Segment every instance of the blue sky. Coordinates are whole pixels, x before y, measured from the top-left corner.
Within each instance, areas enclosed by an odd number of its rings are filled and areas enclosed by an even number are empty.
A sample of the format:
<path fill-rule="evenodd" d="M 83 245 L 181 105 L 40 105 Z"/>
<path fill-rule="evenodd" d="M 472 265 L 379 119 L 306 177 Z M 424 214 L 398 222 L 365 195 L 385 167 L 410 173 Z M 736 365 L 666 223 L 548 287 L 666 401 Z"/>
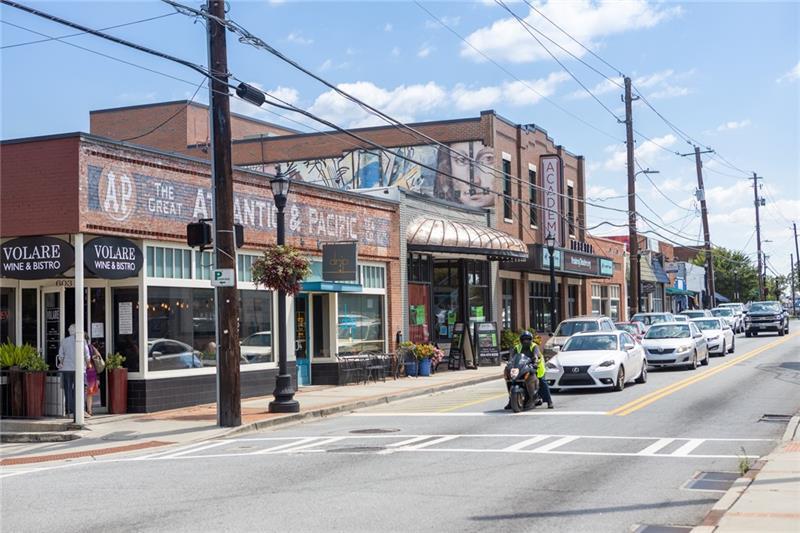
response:
<path fill-rule="evenodd" d="M 723 156 L 705 156 L 705 178 L 713 242 L 755 255 L 752 191 L 740 169 L 764 176 L 766 203 L 762 217 L 764 248 L 774 269 L 786 273 L 793 244 L 789 227 L 800 211 L 800 5 L 795 2 L 598 2 L 571 0 L 533 4 L 613 66 L 627 74 L 655 108 L 676 126 Z M 494 2 L 422 2 L 425 7 L 512 74 L 514 78 L 477 54 L 412 2 L 233 2 L 228 16 L 305 66 L 403 121 L 471 117 L 491 108 L 514 122 L 539 124 L 569 150 L 587 157 L 589 196 L 605 207 L 625 209 L 626 178 L 623 154 L 624 127 L 584 92 L 511 16 Z M 151 72 L 55 41 L 23 46 L 7 47 L 43 38 L 11 24 L 53 36 L 70 35 L 73 31 L 2 5 L 0 12 L 2 88 L 0 134 L 3 139 L 88 129 L 88 110 L 191 97 L 202 79 L 189 69 L 84 35 L 66 41 L 161 73 Z M 680 158 L 669 152 L 690 152 L 692 147 L 640 101 L 634 108 L 635 128 L 667 150 L 637 137 L 637 159 L 661 174 L 650 176 L 669 201 L 639 175 L 640 209 L 648 218 L 693 242 L 701 232 L 693 198 L 696 181 L 693 158 Z M 331 94 L 325 87 L 265 53 L 228 38 L 230 69 L 235 75 L 346 127 L 379 123 Z M 204 26 L 181 14 L 108 31 L 201 64 L 206 63 Z M 43 10 L 99 28 L 171 13 L 171 7 L 159 2 L 61 2 L 30 3 Z M 621 116 L 620 89 L 546 42 L 565 64 L 614 113 Z M 521 1 L 507 5 L 527 21 L 613 79 L 616 73 L 572 42 Z M 591 206 L 589 226 L 605 221 L 624 223 L 625 214 Z M 311 131 L 237 100 L 234 110 Z M 519 79 L 604 133 L 596 131 L 530 91 Z M 195 99 L 207 103 L 207 90 L 201 87 Z M 625 233 L 605 226 L 596 233 Z"/>

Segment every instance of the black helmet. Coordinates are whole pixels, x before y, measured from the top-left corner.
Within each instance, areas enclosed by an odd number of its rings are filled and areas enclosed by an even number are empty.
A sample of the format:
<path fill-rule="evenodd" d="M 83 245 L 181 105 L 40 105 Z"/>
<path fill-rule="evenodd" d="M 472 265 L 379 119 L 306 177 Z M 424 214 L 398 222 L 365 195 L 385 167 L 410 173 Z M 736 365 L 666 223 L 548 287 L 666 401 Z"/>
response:
<path fill-rule="evenodd" d="M 533 338 L 532 334 L 528 331 L 525 331 L 521 332 L 519 338 L 521 343 L 522 342 L 526 340 L 532 341 L 534 339 Z"/>

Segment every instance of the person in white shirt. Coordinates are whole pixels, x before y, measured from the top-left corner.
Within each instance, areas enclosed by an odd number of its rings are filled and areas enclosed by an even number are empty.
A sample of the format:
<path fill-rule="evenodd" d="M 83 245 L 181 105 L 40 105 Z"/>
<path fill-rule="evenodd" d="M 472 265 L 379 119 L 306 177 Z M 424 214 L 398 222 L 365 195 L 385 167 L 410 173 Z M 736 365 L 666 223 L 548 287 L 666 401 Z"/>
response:
<path fill-rule="evenodd" d="M 72 415 L 75 411 L 75 377 L 76 365 L 75 353 L 76 339 L 75 340 L 76 331 L 75 324 L 71 324 L 68 329 L 69 335 L 62 340 L 57 358 L 57 368 L 63 372 L 62 376 L 65 397 L 66 415 Z M 90 357 L 90 353 L 88 344 L 84 344 L 84 368 L 86 368 Z"/>

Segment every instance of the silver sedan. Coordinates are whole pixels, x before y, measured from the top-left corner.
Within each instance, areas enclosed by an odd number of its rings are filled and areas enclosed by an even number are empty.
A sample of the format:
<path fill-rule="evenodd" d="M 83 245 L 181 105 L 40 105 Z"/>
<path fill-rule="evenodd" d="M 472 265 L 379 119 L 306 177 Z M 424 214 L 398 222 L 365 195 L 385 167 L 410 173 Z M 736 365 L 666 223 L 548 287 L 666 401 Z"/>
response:
<path fill-rule="evenodd" d="M 696 369 L 699 364 L 708 365 L 709 361 L 709 352 L 707 343 L 703 334 L 693 323 L 682 323 L 673 322 L 653 325 L 648 331 L 642 342 L 645 349 L 645 353 L 648 365 L 659 367 L 681 366 L 691 370 Z"/>

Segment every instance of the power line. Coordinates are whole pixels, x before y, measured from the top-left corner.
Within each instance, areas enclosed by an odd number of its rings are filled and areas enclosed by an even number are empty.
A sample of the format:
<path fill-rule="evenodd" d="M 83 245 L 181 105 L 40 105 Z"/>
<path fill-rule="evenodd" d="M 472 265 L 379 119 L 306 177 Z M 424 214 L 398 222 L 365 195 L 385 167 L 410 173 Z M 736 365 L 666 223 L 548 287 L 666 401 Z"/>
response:
<path fill-rule="evenodd" d="M 154 127 L 147 131 L 136 136 L 123 139 L 120 139 L 121 142 L 125 142 L 139 139 L 153 133 L 171 121 L 181 113 L 185 111 L 193 101 L 200 89 L 205 85 L 206 81 L 204 78 L 197 87 L 194 93 L 183 108 L 179 108 L 175 113 Z"/>

